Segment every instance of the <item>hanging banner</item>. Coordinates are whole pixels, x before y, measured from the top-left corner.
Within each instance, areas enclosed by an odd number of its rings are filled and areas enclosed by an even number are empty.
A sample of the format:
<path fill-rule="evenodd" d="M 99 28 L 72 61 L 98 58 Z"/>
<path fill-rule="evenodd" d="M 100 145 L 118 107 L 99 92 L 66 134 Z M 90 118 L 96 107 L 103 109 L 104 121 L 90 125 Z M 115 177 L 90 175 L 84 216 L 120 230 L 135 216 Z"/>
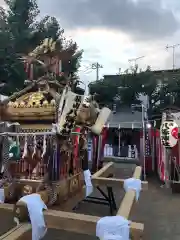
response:
<path fill-rule="evenodd" d="M 164 121 L 162 125 L 161 126 L 160 131 L 160 135 L 162 143 L 166 148 L 171 148 L 175 146 L 177 144 L 178 140 L 178 126 L 175 121 Z"/>

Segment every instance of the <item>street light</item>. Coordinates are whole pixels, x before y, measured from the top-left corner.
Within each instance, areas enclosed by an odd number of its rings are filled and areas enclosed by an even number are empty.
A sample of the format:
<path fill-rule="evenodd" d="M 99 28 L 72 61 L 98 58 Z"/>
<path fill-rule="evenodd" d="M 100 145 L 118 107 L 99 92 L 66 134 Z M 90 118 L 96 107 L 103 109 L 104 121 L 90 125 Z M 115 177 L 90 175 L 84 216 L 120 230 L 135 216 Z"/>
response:
<path fill-rule="evenodd" d="M 147 123 L 146 126 L 149 130 L 151 127 L 152 127 L 150 123 Z"/>

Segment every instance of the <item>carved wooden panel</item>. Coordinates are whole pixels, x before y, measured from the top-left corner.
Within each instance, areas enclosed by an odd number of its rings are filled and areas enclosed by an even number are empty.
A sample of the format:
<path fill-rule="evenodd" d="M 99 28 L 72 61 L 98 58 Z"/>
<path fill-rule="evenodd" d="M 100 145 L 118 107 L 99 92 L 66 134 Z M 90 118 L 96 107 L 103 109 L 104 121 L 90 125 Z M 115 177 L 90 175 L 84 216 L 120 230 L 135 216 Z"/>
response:
<path fill-rule="evenodd" d="M 79 187 L 79 174 L 74 176 L 69 180 L 69 194 L 72 195 L 74 193 L 78 191 Z"/>
<path fill-rule="evenodd" d="M 67 179 L 63 179 L 60 183 L 58 189 L 59 187 L 58 192 L 59 192 L 58 197 L 58 201 L 59 203 L 65 200 L 67 200 L 69 192 L 69 188 L 68 181 Z"/>

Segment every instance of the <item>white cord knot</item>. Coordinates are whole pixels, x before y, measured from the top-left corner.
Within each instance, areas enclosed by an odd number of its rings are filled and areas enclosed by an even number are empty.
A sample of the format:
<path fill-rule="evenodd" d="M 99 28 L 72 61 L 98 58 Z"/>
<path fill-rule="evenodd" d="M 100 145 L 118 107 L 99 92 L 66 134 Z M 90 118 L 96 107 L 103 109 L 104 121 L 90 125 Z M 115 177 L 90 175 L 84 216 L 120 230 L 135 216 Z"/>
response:
<path fill-rule="evenodd" d="M 129 240 L 130 230 L 130 223 L 128 220 L 121 216 L 113 216 L 111 217 L 104 217 L 100 219 L 97 223 L 96 228 L 96 236 L 99 237 L 100 240 Z"/>
<path fill-rule="evenodd" d="M 126 192 L 130 190 L 134 190 L 136 193 L 136 201 L 138 201 L 140 193 L 140 192 L 142 189 L 141 185 L 141 181 L 140 179 L 130 178 L 128 180 L 127 178 L 124 182 L 124 188 Z"/>

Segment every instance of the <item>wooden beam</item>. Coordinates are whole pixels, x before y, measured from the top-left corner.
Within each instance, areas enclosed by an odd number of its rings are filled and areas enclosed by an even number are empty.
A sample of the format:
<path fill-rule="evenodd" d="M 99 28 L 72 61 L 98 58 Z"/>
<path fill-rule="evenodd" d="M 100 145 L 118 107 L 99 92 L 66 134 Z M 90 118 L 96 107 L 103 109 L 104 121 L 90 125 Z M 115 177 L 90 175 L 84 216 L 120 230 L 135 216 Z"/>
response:
<path fill-rule="evenodd" d="M 19 121 L 17 120 L 21 121 L 30 120 L 28 121 L 33 120 L 38 120 L 36 119 L 40 120 L 44 120 L 45 122 L 45 120 L 49 121 L 53 121 L 55 117 L 52 114 L 50 115 L 41 116 L 41 112 L 39 115 L 35 115 L 31 116 L 28 115 L 14 116 L 3 117 L 3 120 L 9 121 L 7 120 L 15 121 Z"/>
<path fill-rule="evenodd" d="M 73 208 L 79 204 L 77 203 L 80 203 L 84 198 L 85 200 L 86 193 L 86 189 L 84 185 L 83 188 L 80 190 L 82 191 L 80 191 L 75 194 L 74 195 L 72 198 L 68 198 L 67 201 L 66 201 L 59 206 L 58 207 L 57 205 L 58 210 L 68 211 L 66 212 L 71 211 L 72 211 Z M 56 207 L 56 206 L 54 207 L 55 209 Z"/>
<path fill-rule="evenodd" d="M 119 215 L 126 218 L 127 219 L 129 218 L 130 212 L 133 206 L 133 205 L 135 198 L 135 194 L 136 194 L 134 190 L 129 190 L 125 195 L 120 205 L 120 207 L 117 213 L 117 215 Z M 133 175 L 133 178 L 140 179 L 141 175 L 142 169 L 141 167 L 136 167 Z"/>
<path fill-rule="evenodd" d="M 44 79 L 48 78 L 45 76 L 43 76 L 41 77 L 34 82 L 31 83 L 31 84 L 20 91 L 18 92 L 16 92 L 12 95 L 6 99 L 5 98 L 2 102 L 1 100 L 1 104 L 5 105 L 6 104 L 10 101 L 12 101 L 20 97 L 24 94 L 25 94 L 40 82 Z"/>
<path fill-rule="evenodd" d="M 119 164 L 123 163 L 128 164 L 139 164 L 140 162 L 139 160 L 135 158 L 121 157 L 109 156 L 107 156 L 103 158 L 103 161 L 106 162 L 113 162 Z"/>
<path fill-rule="evenodd" d="M 96 224 L 97 222 L 101 217 L 87 215 L 61 211 L 52 210 L 48 210 L 44 212 L 45 219 L 48 228 L 52 228 L 57 229 L 84 234 L 95 236 L 96 228 Z M 140 238 L 144 229 L 144 225 L 140 223 L 132 222 L 131 225 L 131 236 L 135 236 Z M 17 235 L 20 235 L 21 231 L 24 233 L 31 229 L 29 227 L 26 231 L 26 228 L 23 227 L 20 229 L 17 228 L 17 234 L 13 233 L 16 235 L 9 235 L 12 236 L 11 240 L 15 240 Z M 0 208 L 3 209 L 7 209 L 5 210 L 12 211 L 13 209 L 13 205 L 9 204 L 0 204 Z M 74 206 L 71 202 L 71 206 Z M 25 239 L 23 236 L 21 239 Z M 9 240 L 11 239 L 7 239 L 5 240 Z"/>
<path fill-rule="evenodd" d="M 95 236 L 96 232 L 96 226 L 97 222 L 101 217 L 87 215 L 74 213 L 69 212 L 57 211 L 53 210 L 49 210 L 44 212 L 45 220 L 46 223 L 48 228 L 52 228 L 57 229 L 64 230 L 77 233 L 91 235 L 91 236 Z M 137 235 L 141 236 L 144 228 L 144 225 L 140 223 L 136 223 L 132 222 L 131 225 L 131 232 L 132 236 L 137 236 Z"/>
<path fill-rule="evenodd" d="M 112 162 L 107 163 L 104 167 L 103 165 L 103 168 L 102 168 L 94 174 L 92 176 L 92 180 L 93 178 L 102 177 L 107 177 L 109 174 L 114 172 L 114 163 Z"/>
<path fill-rule="evenodd" d="M 52 124 L 43 124 L 39 123 L 41 124 L 21 124 L 21 128 L 24 129 L 47 129 L 51 130 L 52 128 Z"/>
<path fill-rule="evenodd" d="M 13 211 L 14 207 L 14 205 L 12 204 L 2 203 L 4 204 L 0 204 L 0 209 L 8 210 L 9 211 Z"/>
<path fill-rule="evenodd" d="M 101 217 L 87 215 L 61 211 L 52 210 L 48 210 L 44 212 L 45 220 L 46 223 L 48 228 L 51 228 L 73 232 L 95 236 L 96 230 L 96 226 L 97 222 Z M 1 236 L 0 240 L 4 239 L 5 240 L 14 240 L 19 239 L 16 237 L 19 237 L 24 234 L 31 229 L 31 228 L 30 224 L 21 224 L 19 228 L 19 226 L 15 228 L 14 228 L 7 233 L 2 236 Z M 134 236 L 141 236 L 144 229 L 144 225 L 140 223 L 132 222 L 131 225 L 131 235 Z M 2 204 L 1 203 L 0 208 L 6 209 L 12 211 L 13 207 L 11 204 Z M 23 237 L 23 235 L 21 239 L 25 239 Z M 10 236 L 11 238 L 8 237 Z"/>
<path fill-rule="evenodd" d="M 19 240 L 20 237 L 24 235 L 27 231 L 31 230 L 31 224 L 25 223 L 26 224 L 21 224 L 16 227 L 15 227 L 6 233 L 1 236 L 0 235 L 0 240 Z"/>
<path fill-rule="evenodd" d="M 96 177 L 98 178 L 93 177 L 92 180 L 93 185 L 96 186 L 102 186 L 115 187 L 119 187 L 123 188 L 124 183 L 125 179 L 110 178 L 100 177 Z M 147 190 L 148 188 L 148 182 L 146 181 L 142 181 L 142 188 L 143 190 Z"/>

